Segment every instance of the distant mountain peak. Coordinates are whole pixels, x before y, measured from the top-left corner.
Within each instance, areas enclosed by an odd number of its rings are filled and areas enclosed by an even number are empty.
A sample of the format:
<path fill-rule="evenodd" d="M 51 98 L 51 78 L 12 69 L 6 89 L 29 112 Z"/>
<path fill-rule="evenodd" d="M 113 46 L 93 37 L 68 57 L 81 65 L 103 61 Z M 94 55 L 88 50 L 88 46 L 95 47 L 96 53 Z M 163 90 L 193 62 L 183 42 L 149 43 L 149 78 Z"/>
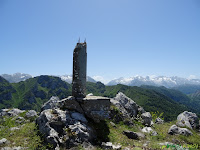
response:
<path fill-rule="evenodd" d="M 150 85 L 155 86 L 164 86 L 168 88 L 169 88 L 173 87 L 187 84 L 200 85 L 200 79 L 191 79 L 183 78 L 175 76 L 170 77 L 162 76 L 145 76 L 147 77 L 139 76 L 137 74 L 137 76 L 126 78 L 121 77 L 117 79 L 111 81 L 106 85 L 113 85 L 122 84 L 132 86 Z"/>
<path fill-rule="evenodd" d="M 60 75 L 62 76 L 57 76 L 59 77 L 64 81 L 65 81 L 71 84 L 72 82 L 72 75 Z M 92 78 L 88 76 L 87 77 L 87 81 L 90 82 L 96 83 L 97 81 Z"/>
<path fill-rule="evenodd" d="M 28 74 L 22 73 L 18 73 L 20 72 L 9 75 L 11 74 L 4 74 L 0 75 L 1 76 L 5 79 L 11 83 L 16 83 L 22 81 L 24 81 L 30 78 L 32 78 L 32 76 Z"/>

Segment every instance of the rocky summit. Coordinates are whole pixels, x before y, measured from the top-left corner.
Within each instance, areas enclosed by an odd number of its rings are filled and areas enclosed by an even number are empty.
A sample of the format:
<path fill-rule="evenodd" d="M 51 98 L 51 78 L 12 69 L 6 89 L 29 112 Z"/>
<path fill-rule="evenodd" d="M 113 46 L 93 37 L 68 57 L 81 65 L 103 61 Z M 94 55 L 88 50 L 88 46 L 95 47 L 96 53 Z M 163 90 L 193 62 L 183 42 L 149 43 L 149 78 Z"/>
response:
<path fill-rule="evenodd" d="M 15 108 L 9 109 L 0 109 L 0 116 L 1 121 L 0 126 L 0 150 L 29 149 L 54 149 L 58 150 L 65 149 L 83 149 L 87 150 L 106 149 L 116 149 L 120 150 L 143 149 L 147 150 L 162 149 L 172 147 L 188 148 L 193 146 L 198 149 L 199 139 L 200 135 L 199 130 L 199 121 L 197 115 L 194 113 L 185 111 L 177 116 L 177 121 L 165 122 L 161 115 L 156 115 L 145 110 L 122 92 L 119 92 L 114 98 L 110 98 L 98 96 L 94 96 L 91 93 L 84 98 L 77 98 L 70 96 L 61 100 L 55 96 L 51 97 L 50 100 L 43 105 L 39 114 L 33 110 L 26 111 Z"/>
<path fill-rule="evenodd" d="M 143 108 L 138 105 L 132 100 L 122 93 L 120 92 L 112 99 L 105 97 L 87 95 L 85 98 L 76 98 L 71 96 L 67 98 L 60 100 L 56 97 L 52 97 L 49 101 L 44 104 L 42 108 L 42 111 L 36 121 L 38 125 L 39 129 L 45 140 L 47 142 L 53 145 L 53 148 L 58 149 L 62 147 L 69 149 L 73 147 L 84 144 L 91 146 L 99 145 L 99 142 L 105 147 L 106 144 L 101 142 L 109 142 L 108 139 L 99 139 L 97 126 L 100 125 L 107 120 L 114 120 L 114 122 L 118 122 L 123 121 L 127 123 L 127 125 L 134 125 L 133 121 L 140 114 L 141 122 L 145 125 L 151 126 L 152 118 L 150 113 L 145 111 Z M 125 130 L 122 134 L 128 135 L 128 138 L 132 134 L 139 139 L 140 136 L 146 136 L 141 133 L 133 133 Z M 108 128 L 106 125 L 102 128 Z M 117 109 L 121 112 L 116 112 Z M 101 132 L 106 135 L 103 131 L 99 131 Z M 115 147 L 120 147 L 118 146 L 112 146 Z M 115 123 L 112 124 L 115 125 Z"/>
<path fill-rule="evenodd" d="M 84 98 L 76 98 L 71 96 L 65 99 L 59 100 L 53 97 L 42 107 L 42 111 L 36 121 L 38 125 L 40 131 L 48 143 L 52 144 L 55 149 L 59 149 L 61 147 L 70 148 L 76 146 L 85 142 L 88 143 L 94 143 L 95 139 L 97 138 L 95 132 L 96 132 L 92 126 L 90 122 L 98 123 L 106 119 L 109 119 L 110 109 L 110 99 L 105 97 L 93 96 L 87 96 Z"/>

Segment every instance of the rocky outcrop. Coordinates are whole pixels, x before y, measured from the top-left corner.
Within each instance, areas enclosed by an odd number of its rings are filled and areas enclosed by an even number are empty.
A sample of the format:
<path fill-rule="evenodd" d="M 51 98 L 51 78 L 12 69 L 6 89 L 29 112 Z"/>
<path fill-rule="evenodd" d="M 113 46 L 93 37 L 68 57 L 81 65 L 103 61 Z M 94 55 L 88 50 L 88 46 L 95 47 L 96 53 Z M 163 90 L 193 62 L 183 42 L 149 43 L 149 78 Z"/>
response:
<path fill-rule="evenodd" d="M 184 111 L 184 112 L 178 115 L 177 120 L 177 126 L 181 127 L 185 127 L 185 126 L 190 128 L 191 129 L 195 129 L 199 128 L 199 121 L 197 115 L 194 113 L 186 111 Z"/>
<path fill-rule="evenodd" d="M 117 106 L 124 116 L 129 118 L 133 117 L 137 117 L 136 116 L 138 113 L 138 106 L 133 100 L 129 98 L 124 94 L 121 92 L 119 92 L 114 99 L 111 100 L 111 104 L 112 103 L 116 106 Z"/>
<path fill-rule="evenodd" d="M 53 97 L 48 102 L 43 105 L 43 110 L 40 114 L 36 121 L 38 125 L 40 131 L 44 137 L 47 142 L 52 144 L 55 149 L 60 147 L 64 147 L 69 148 L 76 146 L 85 142 L 88 143 L 92 143 L 96 137 L 95 131 L 93 129 L 88 123 L 88 118 L 95 122 L 99 122 L 108 118 L 109 116 L 110 104 L 110 100 L 109 98 L 93 96 L 87 96 L 84 98 L 78 99 L 71 96 L 59 101 Z"/>
<path fill-rule="evenodd" d="M 145 111 L 142 107 L 136 104 L 133 100 L 129 98 L 124 94 L 121 92 L 119 92 L 114 98 L 110 100 L 112 105 L 113 106 L 118 109 L 116 110 L 112 108 L 111 109 L 111 118 L 115 120 L 116 122 L 123 121 L 126 125 L 133 126 L 133 120 L 135 119 L 141 122 L 146 126 L 150 126 L 153 124 L 152 119 L 152 117 L 150 113 Z"/>
<path fill-rule="evenodd" d="M 168 131 L 168 134 L 174 135 L 175 134 L 180 134 L 186 136 L 192 135 L 192 132 L 186 128 L 182 128 L 175 126 L 177 125 L 172 125 Z"/>
<path fill-rule="evenodd" d="M 49 109 L 42 111 L 40 115 L 37 119 L 37 123 L 40 131 L 43 134 L 46 141 L 47 142 L 52 144 L 54 148 L 58 148 L 61 146 L 67 147 L 69 148 L 82 143 L 85 142 L 90 142 L 94 137 L 93 130 L 86 124 L 87 122 L 86 118 L 81 114 L 82 115 L 76 113 L 76 114 L 67 110 L 64 111 L 59 109 Z"/>

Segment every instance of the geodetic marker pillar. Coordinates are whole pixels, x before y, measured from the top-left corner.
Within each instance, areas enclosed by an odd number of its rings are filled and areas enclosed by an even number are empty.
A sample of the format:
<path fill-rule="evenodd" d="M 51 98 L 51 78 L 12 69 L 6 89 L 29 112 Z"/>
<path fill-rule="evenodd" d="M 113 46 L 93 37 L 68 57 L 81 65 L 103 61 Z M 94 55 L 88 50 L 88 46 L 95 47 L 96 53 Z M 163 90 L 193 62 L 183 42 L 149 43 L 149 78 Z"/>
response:
<path fill-rule="evenodd" d="M 86 42 L 82 43 L 78 42 L 74 50 L 73 55 L 73 73 L 72 90 L 72 96 L 74 96 L 76 98 L 84 98 L 86 95 L 86 81 L 87 63 L 87 46 Z"/>

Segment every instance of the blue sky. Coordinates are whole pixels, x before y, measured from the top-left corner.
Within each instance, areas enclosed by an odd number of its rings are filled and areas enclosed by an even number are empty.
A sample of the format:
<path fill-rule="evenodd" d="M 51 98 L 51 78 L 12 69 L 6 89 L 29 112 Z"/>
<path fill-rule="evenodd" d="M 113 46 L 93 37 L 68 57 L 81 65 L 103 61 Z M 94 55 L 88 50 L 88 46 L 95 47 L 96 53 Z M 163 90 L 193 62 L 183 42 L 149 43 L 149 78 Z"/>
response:
<path fill-rule="evenodd" d="M 198 78 L 200 77 L 200 72 L 199 68 L 200 60 L 200 0 L 55 0 L 0 0 L 0 74 L 6 73 L 10 74 L 18 72 L 27 73 L 35 76 L 43 74 L 55 75 L 72 74 L 72 68 L 73 50 L 80 36 L 82 42 L 86 37 L 88 57 L 87 74 L 92 77 L 96 76 L 100 76 L 107 80 L 122 77 L 129 77 L 137 75 L 145 76 L 150 75 L 157 75 L 188 77 L 192 75 Z"/>

